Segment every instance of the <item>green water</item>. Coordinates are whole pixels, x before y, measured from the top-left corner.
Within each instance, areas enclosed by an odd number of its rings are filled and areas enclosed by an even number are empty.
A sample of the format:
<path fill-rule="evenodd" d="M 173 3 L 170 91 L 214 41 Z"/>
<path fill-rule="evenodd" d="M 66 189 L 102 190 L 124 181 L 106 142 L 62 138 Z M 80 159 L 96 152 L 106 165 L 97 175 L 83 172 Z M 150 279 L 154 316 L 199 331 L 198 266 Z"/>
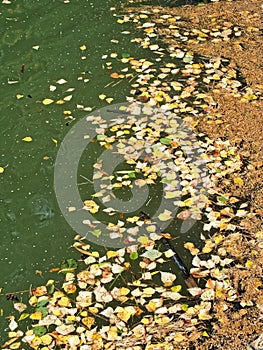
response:
<path fill-rule="evenodd" d="M 114 98 L 114 103 L 123 102 L 130 89 L 128 83 L 124 81 L 114 87 L 104 87 L 113 80 L 109 77 L 110 72 L 106 68 L 105 62 L 113 61 L 114 70 L 119 71 L 124 67 L 120 60 L 102 59 L 102 55 L 116 52 L 120 55 L 127 52 L 136 57 L 144 57 L 146 52 L 130 42 L 129 36 L 121 34 L 122 30 L 135 30 L 128 24 L 121 26 L 116 23 L 115 11 L 111 7 L 119 5 L 118 1 L 97 0 L 93 2 L 89 0 L 71 1 L 67 3 L 57 0 L 22 0 L 0 5 L 0 23 L 1 33 L 0 60 L 1 107 L 0 120 L 1 131 L 0 144 L 0 164 L 5 170 L 0 176 L 0 286 L 3 294 L 28 289 L 31 284 L 35 285 L 43 283 L 49 278 L 55 278 L 48 270 L 59 265 L 64 258 L 72 257 L 74 253 L 69 248 L 73 241 L 75 233 L 65 220 L 58 207 L 53 187 L 54 164 L 59 145 L 71 126 L 65 118 L 63 111 L 71 111 L 71 116 L 77 120 L 85 116 L 88 112 L 78 109 L 77 104 L 95 109 L 105 106 L 106 102 L 101 101 L 98 96 L 102 93 Z M 43 105 L 41 101 L 47 98 L 58 100 L 72 94 L 72 100 L 62 105 L 57 104 Z M 11 310 L 12 303 L 0 297 L 0 309 L 4 308 L 4 317 Z M 68 82 L 60 85 L 55 82 L 62 78 Z M 23 141 L 23 137 L 32 137 L 31 143 Z M 54 92 L 50 91 L 50 84 L 58 87 Z M 4 318 L 0 317 L 0 326 L 3 330 Z M 42 271 L 44 277 L 36 273 L 36 269 Z M 86 45 L 87 50 L 80 50 L 81 45 Z M 75 89 L 67 92 L 71 88 Z"/>
<path fill-rule="evenodd" d="M 1 134 L 0 141 L 0 165 L 6 169 L 0 176 L 0 225 L 1 229 L 0 262 L 0 285 L 5 293 L 20 290 L 28 289 L 30 284 L 43 283 L 43 278 L 35 274 L 35 270 L 47 271 L 49 268 L 58 266 L 62 259 L 73 254 L 67 250 L 72 243 L 75 234 L 62 216 L 58 208 L 53 188 L 53 169 L 59 143 L 68 131 L 63 110 L 70 110 L 73 117 L 77 119 L 88 113 L 75 108 L 77 104 L 98 108 L 106 104 L 97 97 L 101 93 L 110 94 L 117 102 L 124 101 L 129 90 L 127 84 L 123 83 L 113 89 L 103 87 L 111 81 L 109 74 L 103 66 L 105 62 L 100 56 L 116 51 L 126 53 L 127 47 L 134 50 L 125 36 L 120 33 L 120 26 L 113 15 L 114 11 L 109 9 L 114 5 L 114 1 L 98 0 L 94 1 L 80 0 L 67 3 L 56 0 L 28 1 L 24 0 L 0 5 L 1 44 L 0 49 L 1 108 L 0 119 Z M 72 100 L 62 105 L 44 105 L 40 102 L 45 98 L 61 99 L 70 94 L 74 95 Z M 0 308 L 5 308 L 7 315 L 11 303 L 0 297 Z M 34 140 L 28 143 L 21 140 L 28 135 Z M 61 86 L 55 82 L 62 78 L 68 81 Z M 57 85 L 57 90 L 53 92 L 49 91 L 49 85 Z M 69 88 L 75 88 L 74 92 L 64 92 Z M 111 43 L 112 39 L 119 40 L 119 44 Z M 84 51 L 79 50 L 82 45 L 88 48 Z M 17 100 L 16 94 L 25 95 Z M 90 80 L 85 83 L 80 77 Z M 50 160 L 42 160 L 47 155 Z M 38 50 L 31 48 L 39 45 Z M 58 140 L 57 145 L 52 139 Z M 46 273 L 45 280 L 50 276 Z"/>

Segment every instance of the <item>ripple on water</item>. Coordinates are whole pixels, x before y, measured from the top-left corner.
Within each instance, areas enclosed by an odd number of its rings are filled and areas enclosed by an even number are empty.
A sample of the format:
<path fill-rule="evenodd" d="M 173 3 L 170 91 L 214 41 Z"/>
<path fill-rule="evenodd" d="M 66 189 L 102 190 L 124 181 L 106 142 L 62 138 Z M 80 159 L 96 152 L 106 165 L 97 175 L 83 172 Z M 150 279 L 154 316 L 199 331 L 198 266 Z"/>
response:
<path fill-rule="evenodd" d="M 54 212 L 50 202 L 44 197 L 39 195 L 34 195 L 30 200 L 30 206 L 31 214 L 34 220 L 35 224 L 39 227 L 43 227 L 48 226 L 54 215 Z"/>

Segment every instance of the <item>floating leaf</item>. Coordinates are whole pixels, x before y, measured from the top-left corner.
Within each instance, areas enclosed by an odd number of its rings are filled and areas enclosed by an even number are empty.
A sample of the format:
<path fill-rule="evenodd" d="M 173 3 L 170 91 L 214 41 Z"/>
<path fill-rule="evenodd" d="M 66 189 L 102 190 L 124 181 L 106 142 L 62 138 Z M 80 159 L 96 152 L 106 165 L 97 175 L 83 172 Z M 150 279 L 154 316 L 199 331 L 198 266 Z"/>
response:
<path fill-rule="evenodd" d="M 50 85 L 49 88 L 49 90 L 53 92 L 54 91 L 58 88 L 57 87 L 53 85 Z"/>
<path fill-rule="evenodd" d="M 130 255 L 130 259 L 134 260 L 138 259 L 138 255 L 139 256 L 137 252 L 132 252 Z"/>
<path fill-rule="evenodd" d="M 119 78 L 119 74 L 116 72 L 112 72 L 114 73 L 111 73 L 110 77 L 111 77 L 115 79 Z"/>
<path fill-rule="evenodd" d="M 24 311 L 27 307 L 28 306 L 23 303 L 14 303 L 14 308 L 20 313 Z"/>
<path fill-rule="evenodd" d="M 158 258 L 163 254 L 157 250 L 153 249 L 151 250 L 149 250 L 142 254 L 141 255 L 141 256 L 149 259 L 154 260 Z"/>
<path fill-rule="evenodd" d="M 33 331 L 33 332 L 35 335 L 40 337 L 46 334 L 47 330 L 46 327 L 42 326 L 38 326 L 34 328 Z"/>
<path fill-rule="evenodd" d="M 166 221 L 172 219 L 172 215 L 171 217 L 172 212 L 168 210 L 165 209 L 165 211 L 163 213 L 159 214 L 158 218 L 162 221 Z"/>
<path fill-rule="evenodd" d="M 42 102 L 44 105 L 48 105 L 54 102 L 54 100 L 47 98 L 42 101 Z"/>
<path fill-rule="evenodd" d="M 104 94 L 100 94 L 99 97 L 102 101 L 103 100 L 106 98 L 106 95 Z"/>
<path fill-rule="evenodd" d="M 28 136 L 26 138 L 25 136 L 22 140 L 26 142 L 31 142 L 33 140 L 32 137 Z"/>
<path fill-rule="evenodd" d="M 19 318 L 18 321 L 24 320 L 25 319 L 29 317 L 31 315 L 27 313 L 22 313 Z"/>
<path fill-rule="evenodd" d="M 70 101 L 72 99 L 73 95 L 69 95 L 65 97 L 62 99 L 65 101 Z"/>
<path fill-rule="evenodd" d="M 57 81 L 56 82 L 56 83 L 62 85 L 60 84 L 64 84 L 68 82 L 64 79 L 62 78 Z"/>
<path fill-rule="evenodd" d="M 16 322 L 13 318 L 9 324 L 9 329 L 12 331 L 14 331 L 18 326 L 17 322 Z"/>
<path fill-rule="evenodd" d="M 160 271 L 161 276 L 161 280 L 166 287 L 169 286 L 173 285 L 173 283 L 176 278 L 176 277 L 173 273 Z"/>
<path fill-rule="evenodd" d="M 91 231 L 91 234 L 95 236 L 96 237 L 100 237 L 102 233 L 100 229 L 96 229 L 96 230 Z"/>
<path fill-rule="evenodd" d="M 43 317 L 47 316 L 48 312 L 48 309 L 45 307 L 44 307 L 40 306 L 42 307 L 37 307 L 35 310 L 36 313 L 41 312 L 41 313 Z"/>

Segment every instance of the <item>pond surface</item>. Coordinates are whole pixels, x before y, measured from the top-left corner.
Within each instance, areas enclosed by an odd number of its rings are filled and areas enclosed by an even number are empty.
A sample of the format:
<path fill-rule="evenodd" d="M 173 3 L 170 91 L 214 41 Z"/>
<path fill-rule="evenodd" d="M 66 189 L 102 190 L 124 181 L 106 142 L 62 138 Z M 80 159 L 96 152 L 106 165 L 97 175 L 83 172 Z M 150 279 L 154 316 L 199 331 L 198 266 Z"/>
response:
<path fill-rule="evenodd" d="M 28 289 L 31 284 L 39 284 L 54 276 L 47 271 L 51 268 L 59 266 L 62 260 L 74 255 L 70 249 L 75 233 L 65 220 L 58 207 L 53 187 L 54 175 L 54 165 L 59 146 L 74 122 L 89 113 L 79 106 L 89 107 L 94 110 L 107 105 L 97 97 L 102 93 L 113 98 L 115 103 L 123 102 L 130 89 L 128 82 L 124 81 L 114 87 L 106 86 L 112 81 L 102 56 L 117 51 L 120 55 L 127 52 L 135 56 L 144 57 L 146 52 L 135 43 L 130 43 L 130 37 L 120 33 L 124 30 L 133 30 L 128 23 L 123 29 L 116 22 L 115 10 L 111 7 L 119 5 L 118 1 L 97 0 L 93 2 L 85 0 L 73 1 L 23 0 L 1 5 L 0 25 L 2 30 L 0 51 L 1 103 L 0 123 L 1 127 L 0 150 L 0 166 L 4 168 L 4 172 L 0 174 L 0 224 L 1 228 L 0 263 L 0 286 L 3 294 Z M 47 106 L 41 102 L 45 99 L 53 99 L 57 101 L 72 95 L 64 104 L 56 103 Z M 1 308 L 5 309 L 4 316 L 8 315 L 9 303 L 1 296 Z M 122 63 L 116 59 L 114 63 L 117 71 L 122 68 Z"/>

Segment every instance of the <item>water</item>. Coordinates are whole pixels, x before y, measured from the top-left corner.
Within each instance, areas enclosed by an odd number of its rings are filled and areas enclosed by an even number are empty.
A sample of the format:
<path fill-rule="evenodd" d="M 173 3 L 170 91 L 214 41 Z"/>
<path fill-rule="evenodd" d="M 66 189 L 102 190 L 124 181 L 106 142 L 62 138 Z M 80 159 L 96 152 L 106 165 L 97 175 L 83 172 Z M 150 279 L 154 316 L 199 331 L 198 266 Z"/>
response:
<path fill-rule="evenodd" d="M 108 72 L 101 66 L 106 63 L 100 57 L 117 49 L 111 39 L 119 40 L 118 50 L 126 52 L 126 38 L 120 34 L 120 29 L 109 8 L 114 5 L 114 1 L 97 0 L 93 2 L 84 0 L 66 3 L 54 0 L 26 1 L 20 2 L 14 1 L 10 4 L 1 4 L 1 39 L 0 60 L 1 107 L 0 122 L 1 127 L 0 150 L 0 164 L 6 169 L 0 177 L 0 224 L 1 228 L 0 265 L 1 276 L 0 285 L 4 293 L 28 289 L 30 284 L 43 283 L 41 275 L 35 273 L 36 269 L 46 272 L 49 268 L 58 266 L 67 255 L 74 255 L 67 250 L 72 243 L 75 234 L 65 221 L 59 211 L 53 189 L 53 168 L 59 144 L 68 130 L 63 110 L 70 110 L 73 118 L 79 118 L 88 113 L 75 108 L 77 104 L 98 108 L 105 104 L 98 99 L 99 93 L 110 91 L 102 88 L 111 81 Z M 51 96 L 56 100 L 70 94 L 74 95 L 71 101 L 63 105 L 55 105 L 44 106 L 40 101 Z M 116 100 L 123 101 L 129 86 L 120 85 L 110 92 Z M 57 80 L 63 78 L 69 82 L 62 85 L 56 84 Z M 57 85 L 57 90 L 52 93 L 48 90 L 50 85 Z M 34 140 L 28 143 L 21 140 L 28 135 Z M 9 309 L 2 296 L 0 306 Z M 69 88 L 75 88 L 74 92 L 64 92 Z M 84 51 L 79 50 L 82 45 L 88 48 Z M 17 100 L 16 94 L 25 95 Z M 37 51 L 33 46 L 40 46 Z M 85 82 L 79 78 L 90 80 Z"/>
<path fill-rule="evenodd" d="M 116 1 L 97 0 L 93 2 L 85 0 L 66 2 L 54 0 L 24 0 L 23 2 L 13 1 L 9 4 L 1 4 L 0 24 L 1 28 L 0 64 L 1 103 L 0 124 L 1 128 L 0 147 L 0 166 L 5 168 L 4 174 L 0 174 L 0 227 L 1 232 L 0 259 L 0 286 L 3 294 L 28 289 L 31 284 L 35 285 L 43 283 L 49 278 L 55 277 L 47 271 L 53 267 L 57 267 L 63 259 L 75 256 L 69 248 L 72 243 L 75 233 L 64 219 L 58 207 L 53 187 L 54 164 L 59 145 L 70 128 L 70 119 L 65 119 L 65 111 L 77 120 L 86 115 L 87 111 L 78 110 L 77 104 L 96 109 L 106 105 L 97 96 L 102 93 L 114 98 L 114 102 L 122 102 L 129 93 L 128 83 L 124 81 L 112 88 L 105 86 L 112 81 L 101 56 L 116 51 L 120 54 L 129 52 L 136 57 L 144 57 L 146 52 L 130 42 L 129 37 L 121 34 L 122 30 L 133 30 L 128 24 L 123 27 L 116 23 L 111 7 L 120 3 Z M 72 99 L 64 104 L 43 105 L 41 101 L 47 97 L 58 101 L 69 95 L 73 95 Z M 0 307 L 5 309 L 4 316 L 8 315 L 12 305 L 2 297 Z M 114 60 L 116 71 L 120 71 L 122 64 L 119 60 Z M 60 85 L 55 82 L 62 78 L 68 82 Z M 32 137 L 32 142 L 23 141 L 23 137 Z M 50 91 L 50 85 L 58 87 L 54 92 Z M 0 318 L 0 327 L 3 328 L 3 318 Z M 86 50 L 79 49 L 86 44 Z M 117 44 L 110 40 L 119 40 Z M 110 57 L 105 61 L 113 61 Z"/>

